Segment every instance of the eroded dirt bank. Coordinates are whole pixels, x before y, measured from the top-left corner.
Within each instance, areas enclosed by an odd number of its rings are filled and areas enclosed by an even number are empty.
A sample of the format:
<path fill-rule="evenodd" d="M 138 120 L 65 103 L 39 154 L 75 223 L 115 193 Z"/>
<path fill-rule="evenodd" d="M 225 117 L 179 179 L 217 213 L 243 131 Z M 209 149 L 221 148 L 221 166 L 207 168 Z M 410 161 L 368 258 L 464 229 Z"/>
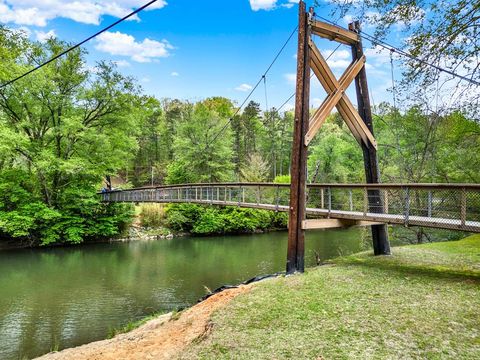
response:
<path fill-rule="evenodd" d="M 95 360 L 150 359 L 172 359 L 193 341 L 207 335 L 211 327 L 210 318 L 212 312 L 224 306 L 237 295 L 249 291 L 252 285 L 243 285 L 237 288 L 225 290 L 190 308 L 181 313 L 177 318 L 169 314 L 163 315 L 128 333 L 119 335 L 112 339 L 99 341 L 58 352 L 47 354 L 37 359 L 46 360 Z"/>

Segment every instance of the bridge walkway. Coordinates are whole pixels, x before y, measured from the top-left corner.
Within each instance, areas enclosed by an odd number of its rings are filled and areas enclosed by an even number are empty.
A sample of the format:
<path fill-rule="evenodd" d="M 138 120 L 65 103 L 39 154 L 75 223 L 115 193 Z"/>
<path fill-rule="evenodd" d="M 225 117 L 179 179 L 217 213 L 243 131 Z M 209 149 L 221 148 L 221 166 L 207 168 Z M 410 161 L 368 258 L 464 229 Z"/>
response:
<path fill-rule="evenodd" d="M 480 232 L 480 185 L 474 184 L 308 184 L 307 189 L 307 213 L 309 217 L 348 220 L 363 222 L 394 224 L 408 226 L 419 226 L 475 232 Z M 217 183 L 215 184 L 188 184 L 140 188 L 125 190 L 116 190 L 101 194 L 104 202 L 121 202 L 190 203 L 232 206 L 285 212 L 289 211 L 289 184 L 263 183 Z"/>

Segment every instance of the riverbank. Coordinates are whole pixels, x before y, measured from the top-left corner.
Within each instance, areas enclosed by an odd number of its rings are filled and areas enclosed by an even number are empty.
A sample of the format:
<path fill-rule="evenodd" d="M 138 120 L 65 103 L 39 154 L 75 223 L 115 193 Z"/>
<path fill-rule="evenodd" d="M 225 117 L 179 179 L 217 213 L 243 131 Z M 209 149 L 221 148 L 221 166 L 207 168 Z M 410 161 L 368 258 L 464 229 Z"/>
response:
<path fill-rule="evenodd" d="M 105 359 L 122 358 L 109 351 L 117 347 L 130 349 L 124 359 L 149 358 L 179 358 L 183 359 L 210 358 L 281 359 L 285 358 L 312 359 L 327 358 L 480 358 L 480 234 L 460 241 L 399 247 L 395 248 L 391 257 L 374 257 L 366 252 L 336 259 L 321 267 L 308 270 L 304 275 L 282 277 L 253 285 L 250 291 L 228 291 L 207 299 L 208 306 L 214 308 L 205 319 L 201 303 L 181 313 L 177 317 L 154 329 L 149 329 L 149 323 L 131 333 L 120 335 L 114 339 L 90 344 L 47 356 L 42 359 Z M 173 343 L 179 334 L 168 330 L 177 323 L 187 325 L 182 333 L 190 332 L 189 324 L 196 324 L 197 315 L 206 330 L 188 339 L 173 353 L 163 352 L 162 344 Z M 161 336 L 163 340 L 145 348 L 144 341 L 152 336 Z M 84 357 L 78 356 L 91 347 L 96 355 Z M 102 347 L 112 340 L 116 346 Z M 229 302 L 221 301 L 222 296 L 228 296 Z"/>
<path fill-rule="evenodd" d="M 193 307 L 179 314 L 169 313 L 161 316 L 130 332 L 116 336 L 112 339 L 100 341 L 55 353 L 48 354 L 39 358 L 43 360 L 56 360 L 73 359 L 77 360 L 98 359 L 110 359 L 114 360 L 123 359 L 171 359 L 177 357 L 191 344 L 209 336 L 212 325 L 210 319 L 213 312 L 226 305 L 238 295 L 246 293 L 251 289 L 251 285 L 244 285 L 237 288 L 228 289 L 214 295 Z"/>

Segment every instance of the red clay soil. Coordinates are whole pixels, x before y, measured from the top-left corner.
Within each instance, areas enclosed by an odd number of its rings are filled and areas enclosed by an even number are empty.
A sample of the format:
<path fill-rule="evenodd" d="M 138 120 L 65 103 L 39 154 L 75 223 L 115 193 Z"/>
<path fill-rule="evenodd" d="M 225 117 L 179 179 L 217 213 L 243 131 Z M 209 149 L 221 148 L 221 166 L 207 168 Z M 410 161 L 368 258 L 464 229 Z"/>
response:
<path fill-rule="evenodd" d="M 224 306 L 235 297 L 250 290 L 251 285 L 243 285 L 238 288 L 225 290 L 186 310 L 174 319 L 171 314 L 163 315 L 128 333 L 118 335 L 112 339 L 95 342 L 74 348 L 47 354 L 37 359 L 48 360 L 105 360 L 144 359 L 171 359 L 176 357 L 193 341 L 208 335 L 211 325 L 210 321 L 211 315 L 214 311 Z"/>

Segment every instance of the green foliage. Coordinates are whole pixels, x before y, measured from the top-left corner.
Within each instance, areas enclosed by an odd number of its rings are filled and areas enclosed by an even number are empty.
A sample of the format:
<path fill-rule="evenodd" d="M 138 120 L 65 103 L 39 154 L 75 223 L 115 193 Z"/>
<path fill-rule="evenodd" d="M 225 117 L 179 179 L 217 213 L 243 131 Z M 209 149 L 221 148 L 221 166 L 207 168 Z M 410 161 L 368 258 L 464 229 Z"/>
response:
<path fill-rule="evenodd" d="M 402 48 L 414 56 L 412 57 L 398 57 L 404 66 L 403 95 L 418 104 L 419 99 L 425 99 L 425 108 L 430 110 L 437 92 L 445 98 L 444 105 L 449 112 L 453 109 L 463 108 L 478 119 L 478 105 L 479 95 L 476 85 L 449 76 L 426 64 L 434 64 L 448 69 L 478 82 L 480 78 L 477 41 L 478 37 L 480 4 L 479 0 L 450 0 L 446 1 L 402 0 L 366 0 L 361 2 L 340 0 L 332 0 L 333 5 L 334 18 L 342 18 L 347 14 L 352 18 L 359 20 L 364 27 L 368 26 L 370 34 L 374 31 L 375 37 L 385 39 L 392 33 L 402 32 Z M 418 61 L 415 57 L 423 60 Z"/>
<path fill-rule="evenodd" d="M 291 180 L 291 179 L 290 175 L 280 175 L 276 177 L 275 178 L 273 182 L 275 183 L 284 184 L 290 184 Z"/>
<path fill-rule="evenodd" d="M 439 116 L 435 114 L 425 114 L 420 108 L 415 107 L 402 114 L 383 103 L 375 120 L 379 150 L 378 156 L 382 174 L 384 181 L 399 182 L 463 182 L 476 183 L 480 181 L 478 170 L 480 163 L 480 155 L 477 150 L 480 143 L 480 125 L 458 112 L 454 112 L 446 116 Z"/>
<path fill-rule="evenodd" d="M 96 193 L 103 176 L 113 173 L 136 148 L 135 134 L 131 130 L 135 125 L 135 119 L 130 110 L 138 105 L 136 94 L 137 90 L 132 80 L 119 74 L 111 64 L 98 62 L 95 73 L 86 72 L 85 51 L 75 50 L 38 72 L 2 90 L 0 101 L 0 217 L 0 230 L 2 237 L 12 238 L 32 244 L 46 245 L 61 242 L 78 243 L 93 238 L 108 237 L 118 234 L 131 215 L 130 206 L 102 204 Z M 8 53 L 8 59 L 0 64 L 0 82 L 4 82 L 64 50 L 68 44 L 52 39 L 43 44 L 30 42 L 25 38 L 2 28 L 0 32 L 0 51 Z M 26 51 L 31 56 L 23 56 Z"/>
<path fill-rule="evenodd" d="M 228 120 L 221 116 L 219 112 L 211 109 L 213 99 L 207 99 L 206 101 L 196 104 L 185 120 L 178 124 L 177 135 L 174 139 L 174 143 L 175 161 L 182 165 L 176 166 L 174 173 L 181 176 L 188 174 L 193 182 L 209 182 L 228 181 L 232 176 L 232 154 L 229 131 L 219 136 L 218 135 L 223 125 Z M 170 183 L 175 177 L 170 175 L 170 170 L 167 178 Z"/>
<path fill-rule="evenodd" d="M 179 161 L 170 163 L 167 167 L 165 181 L 166 184 L 185 184 L 194 182 L 195 178 L 192 172 L 188 171 L 187 165 L 184 163 Z"/>
<path fill-rule="evenodd" d="M 309 181 L 319 183 L 360 183 L 364 180 L 363 160 L 360 148 L 353 137 L 351 136 L 347 127 L 342 123 L 338 124 L 333 116 L 323 126 L 314 144 L 311 148 L 311 153 L 308 160 L 309 174 L 311 174 Z"/>
<path fill-rule="evenodd" d="M 94 72 L 87 71 L 85 51 L 75 50 L 39 71 L 2 90 L 0 100 L 0 236 L 36 244 L 51 244 L 59 242 L 79 243 L 87 239 L 117 235 L 133 213 L 129 206 L 100 204 L 96 192 L 106 174 L 119 181 L 122 187 L 200 182 L 269 181 L 288 184 L 293 121 L 293 112 L 280 113 L 274 108 L 262 112 L 259 104 L 252 101 L 230 120 L 236 109 L 231 100 L 221 97 L 211 97 L 196 103 L 141 95 L 135 81 L 120 74 L 112 64 L 99 62 Z M 414 106 L 401 112 L 383 103 L 377 110 L 374 122 L 382 180 L 386 182 L 480 182 L 479 167 L 480 125 L 460 110 L 438 112 L 426 111 L 424 106 Z M 363 156 L 361 149 L 338 114 L 332 114 L 309 147 L 308 172 L 310 182 L 364 182 Z M 248 231 L 285 226 L 285 214 L 266 213 L 256 210 L 178 205 L 167 207 L 165 221 L 174 230 L 201 234 Z M 0 82 L 4 82 L 42 62 L 65 49 L 69 44 L 53 39 L 43 44 L 30 42 L 23 34 L 0 27 Z M 406 21 L 413 18 L 408 9 L 433 7 L 434 17 L 442 12 L 448 16 L 461 5 L 456 1 L 451 10 L 414 2 L 403 12 L 395 13 L 396 1 L 386 1 L 387 7 L 378 10 L 387 17 L 377 23 L 386 28 L 392 24 L 392 13 Z M 436 42 L 417 43 L 426 33 L 416 32 L 412 38 L 414 48 L 437 46 Z M 164 220 L 145 210 L 144 221 L 152 226 Z M 384 4 L 371 0 L 360 11 Z M 468 54 L 469 45 L 458 44 L 458 51 Z M 449 17 L 447 21 L 456 29 L 458 24 Z M 452 33 L 453 39 L 463 35 L 461 31 Z M 447 56 L 451 49 L 441 49 Z"/>
<path fill-rule="evenodd" d="M 169 228 L 175 231 L 185 231 L 190 232 L 201 215 L 204 208 L 200 205 L 192 204 L 169 204 L 166 209 L 166 223 Z"/>
<path fill-rule="evenodd" d="M 225 226 L 225 220 L 223 215 L 220 210 L 212 207 L 207 207 L 203 209 L 197 221 L 194 224 L 191 232 L 195 234 L 205 235 L 212 234 L 219 234 L 224 232 Z"/>
<path fill-rule="evenodd" d="M 267 178 L 269 168 L 267 162 L 262 159 L 261 155 L 257 154 L 252 154 L 247 157 L 247 163 L 241 167 L 240 171 L 241 181 L 248 182 L 264 182 Z"/>
<path fill-rule="evenodd" d="M 174 204 L 168 206 L 166 213 L 166 220 L 169 227 L 174 230 L 179 231 L 187 231 L 193 234 L 202 235 L 232 233 L 251 233 L 257 230 L 265 230 L 279 228 L 285 228 L 287 223 L 287 214 L 261 210 L 232 207 L 220 207 L 206 206 L 191 204 Z"/>

